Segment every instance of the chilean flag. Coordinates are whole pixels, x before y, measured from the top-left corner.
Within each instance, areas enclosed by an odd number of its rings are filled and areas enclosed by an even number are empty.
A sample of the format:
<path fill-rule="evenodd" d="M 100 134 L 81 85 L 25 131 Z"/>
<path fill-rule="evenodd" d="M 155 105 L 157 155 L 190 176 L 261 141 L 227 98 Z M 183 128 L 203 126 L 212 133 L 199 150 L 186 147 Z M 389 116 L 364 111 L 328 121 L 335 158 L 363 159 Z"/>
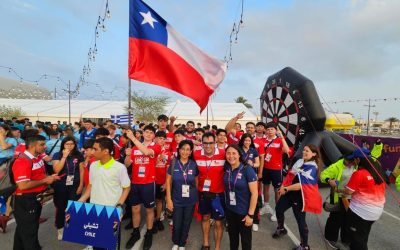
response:
<path fill-rule="evenodd" d="M 129 78 L 164 87 L 173 90 L 194 100 L 200 107 L 202 111 L 207 105 L 210 96 L 223 80 L 226 70 L 226 63 L 211 57 L 188 41 L 177 32 L 160 16 L 157 13 L 141 0 L 130 0 L 129 33 L 129 65 L 128 74 Z"/>
<path fill-rule="evenodd" d="M 283 181 L 282 186 L 287 186 L 292 185 L 293 180 L 297 175 L 301 185 L 301 189 L 303 204 L 302 212 L 309 212 L 319 214 L 322 212 L 322 198 L 318 190 L 318 173 L 317 175 L 318 168 L 317 164 L 313 161 L 307 162 L 305 164 L 303 159 L 299 159 L 293 166 Z"/>

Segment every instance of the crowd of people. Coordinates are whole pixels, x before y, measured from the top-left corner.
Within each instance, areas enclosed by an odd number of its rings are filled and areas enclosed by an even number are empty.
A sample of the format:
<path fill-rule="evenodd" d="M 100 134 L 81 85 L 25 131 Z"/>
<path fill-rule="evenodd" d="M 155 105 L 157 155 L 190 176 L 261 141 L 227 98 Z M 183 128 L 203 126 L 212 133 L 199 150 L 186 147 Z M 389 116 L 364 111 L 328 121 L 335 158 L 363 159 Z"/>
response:
<path fill-rule="evenodd" d="M 330 212 L 325 228 L 325 240 L 332 249 L 338 249 L 339 234 L 342 243 L 349 245 L 350 249 L 367 249 L 368 237 L 372 224 L 381 216 L 385 200 L 385 176 L 376 158 L 372 157 L 368 149 L 358 149 L 322 170 L 321 155 L 317 145 L 305 145 L 302 158 L 289 164 L 294 151 L 288 145 L 276 123 L 248 122 L 242 131 L 240 121 L 245 113 L 239 113 L 229 121 L 225 128 L 202 126 L 191 121 L 181 125 L 175 125 L 175 116 L 158 115 L 157 124 L 137 122 L 132 126 L 113 124 L 111 119 L 100 125 L 88 120 L 71 125 L 66 122 L 53 124 L 38 121 L 32 125 L 28 119 L 0 120 L 0 194 L 7 203 L 6 209 L 0 217 L 0 229 L 6 233 L 7 222 L 13 213 L 17 225 L 14 240 L 14 249 L 41 249 L 38 238 L 38 231 L 43 200 L 47 194 L 52 194 L 55 208 L 55 224 L 58 240 L 62 240 L 66 209 L 68 200 L 72 200 L 125 208 L 124 219 L 131 220 L 124 228 L 133 232 L 124 246 L 130 250 L 140 238 L 141 208 L 145 209 L 145 223 L 147 230 L 144 236 L 143 250 L 151 249 L 154 234 L 164 230 L 164 222 L 167 217 L 172 229 L 172 250 L 185 249 L 193 217 L 200 217 L 202 232 L 202 250 L 211 249 L 210 232 L 213 226 L 214 249 L 220 250 L 225 226 L 229 236 L 230 249 L 252 249 L 252 233 L 259 231 L 260 215 L 269 214 L 269 219 L 277 224 L 276 231 L 270 234 L 277 239 L 287 234 L 284 224 L 286 210 L 292 208 L 298 226 L 301 242 L 295 249 L 309 249 L 306 213 L 321 213 L 322 199 L 318 189 L 318 180 L 331 186 L 331 195 L 329 201 L 324 203 L 324 209 Z M 270 201 L 271 183 L 274 195 L 273 205 Z"/>

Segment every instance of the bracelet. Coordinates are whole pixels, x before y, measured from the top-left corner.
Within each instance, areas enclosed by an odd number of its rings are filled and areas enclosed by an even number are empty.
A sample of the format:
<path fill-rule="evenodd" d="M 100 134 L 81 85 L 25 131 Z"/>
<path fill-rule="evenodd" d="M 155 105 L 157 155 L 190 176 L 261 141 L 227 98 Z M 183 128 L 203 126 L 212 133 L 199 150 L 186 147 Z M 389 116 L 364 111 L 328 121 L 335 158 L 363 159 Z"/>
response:
<path fill-rule="evenodd" d="M 249 215 L 251 214 L 247 213 L 247 216 L 251 218 L 252 220 L 254 217 L 254 215 Z"/>
<path fill-rule="evenodd" d="M 117 205 L 116 203 L 116 207 L 121 207 L 122 209 L 122 204 L 118 203 Z"/>
<path fill-rule="evenodd" d="M 288 189 L 285 187 L 283 188 L 285 192 L 288 192 Z"/>

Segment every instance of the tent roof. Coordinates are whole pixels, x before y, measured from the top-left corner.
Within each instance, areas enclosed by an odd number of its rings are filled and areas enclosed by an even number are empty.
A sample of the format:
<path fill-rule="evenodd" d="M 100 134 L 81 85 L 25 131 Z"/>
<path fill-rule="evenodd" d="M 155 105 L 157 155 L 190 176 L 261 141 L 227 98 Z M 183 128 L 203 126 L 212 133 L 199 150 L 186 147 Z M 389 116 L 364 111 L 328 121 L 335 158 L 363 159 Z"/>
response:
<path fill-rule="evenodd" d="M 43 100 L 21 99 L 0 99 L 0 105 L 4 105 L 14 107 L 19 107 L 28 117 L 68 117 L 68 100 Z M 111 115 L 122 114 L 126 113 L 127 102 L 118 101 L 71 100 L 71 117 L 100 118 L 109 118 Z M 209 119 L 228 120 L 240 112 L 245 111 L 245 115 L 243 120 L 257 120 L 256 115 L 242 104 L 240 103 L 209 103 Z M 175 102 L 168 103 L 165 108 L 165 114 L 169 116 L 172 115 L 189 120 L 205 119 L 207 113 L 205 109 L 201 115 L 199 113 L 199 107 L 193 102 L 182 102 L 178 100 Z"/>

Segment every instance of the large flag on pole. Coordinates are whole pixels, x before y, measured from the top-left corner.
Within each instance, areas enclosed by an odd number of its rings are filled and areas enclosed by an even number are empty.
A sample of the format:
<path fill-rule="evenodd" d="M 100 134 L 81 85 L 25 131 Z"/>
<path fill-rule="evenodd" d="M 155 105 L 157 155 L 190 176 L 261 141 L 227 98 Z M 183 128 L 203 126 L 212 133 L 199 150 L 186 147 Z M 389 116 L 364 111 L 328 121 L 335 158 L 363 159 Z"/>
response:
<path fill-rule="evenodd" d="M 164 87 L 173 90 L 194 100 L 200 107 L 202 111 L 207 105 L 209 98 L 222 81 L 224 77 L 226 69 L 225 63 L 208 55 L 188 41 L 172 28 L 167 22 L 145 3 L 141 0 L 130 0 L 129 33 L 129 63 L 128 75 L 132 79 Z"/>

